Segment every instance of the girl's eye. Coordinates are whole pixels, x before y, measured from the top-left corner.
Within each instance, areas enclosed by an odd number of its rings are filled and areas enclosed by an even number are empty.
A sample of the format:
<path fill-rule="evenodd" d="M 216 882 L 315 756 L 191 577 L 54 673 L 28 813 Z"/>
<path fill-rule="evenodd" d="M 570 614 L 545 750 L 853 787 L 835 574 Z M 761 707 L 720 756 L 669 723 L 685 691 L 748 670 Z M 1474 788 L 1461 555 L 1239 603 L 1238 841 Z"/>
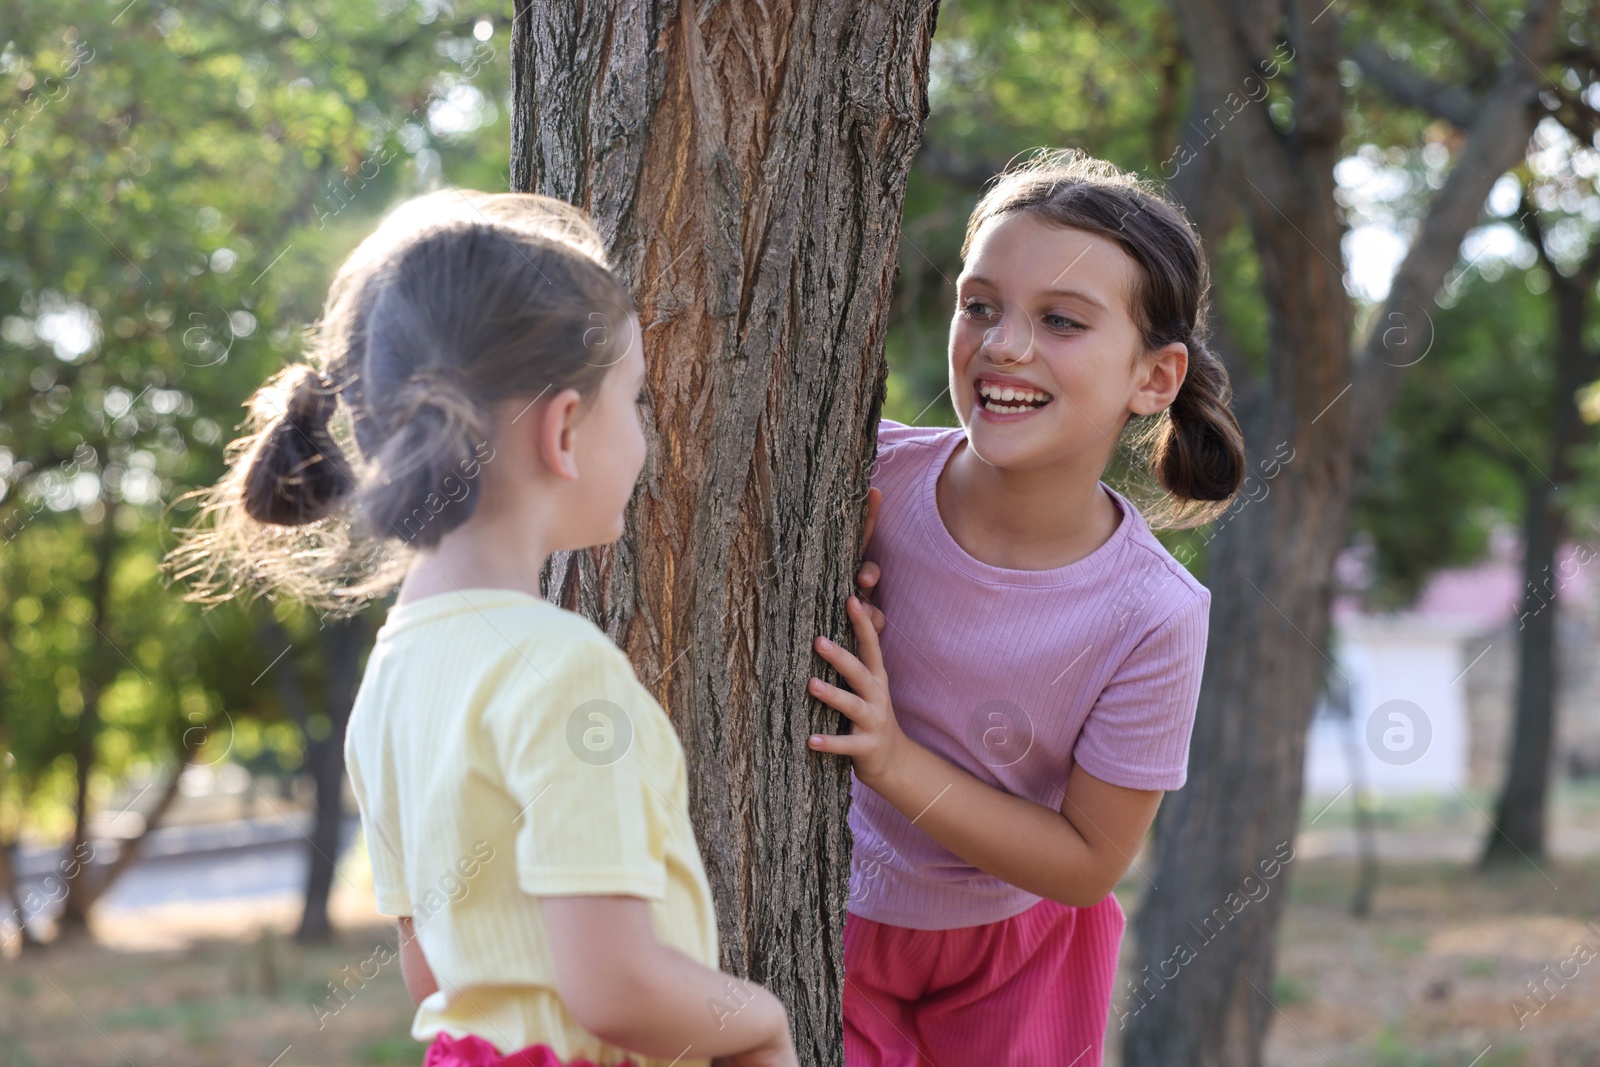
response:
<path fill-rule="evenodd" d="M 1048 327 L 1055 330 L 1082 328 L 1080 324 L 1064 316 L 1056 314 L 1049 314 L 1045 316 L 1045 322 Z"/>
<path fill-rule="evenodd" d="M 976 318 L 983 318 L 992 310 L 987 304 L 977 300 L 970 300 L 961 305 L 960 311 L 969 317 Z"/>

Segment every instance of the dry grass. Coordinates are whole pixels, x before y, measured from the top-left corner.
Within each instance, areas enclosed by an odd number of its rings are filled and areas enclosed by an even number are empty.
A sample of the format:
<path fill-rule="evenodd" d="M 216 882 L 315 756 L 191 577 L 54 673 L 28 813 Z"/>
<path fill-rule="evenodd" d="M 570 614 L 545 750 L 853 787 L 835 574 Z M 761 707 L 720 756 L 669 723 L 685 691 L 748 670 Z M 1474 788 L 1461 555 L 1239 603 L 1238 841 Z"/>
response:
<path fill-rule="evenodd" d="M 1583 965 L 1539 1007 L 1525 986 L 1571 957 L 1580 941 L 1600 951 L 1600 858 L 1570 858 L 1538 871 L 1528 865 L 1484 875 L 1449 860 L 1385 865 L 1370 918 L 1357 920 L 1348 911 L 1356 871 L 1348 858 L 1303 856 L 1294 862 L 1274 995 L 1277 1006 L 1266 1063 L 1281 1067 L 1600 1067 L 1600 957 Z M 393 931 L 373 912 L 369 893 L 341 884 L 333 905 L 342 933 L 338 946 L 307 949 L 287 942 L 298 910 L 294 898 L 237 905 L 177 905 L 106 914 L 97 923 L 94 942 L 58 947 L 0 964 L 0 1065 L 8 1067 L 321 1067 L 421 1063 L 422 1047 L 408 1035 L 411 1007 L 394 962 L 354 989 L 342 1008 L 327 985 L 357 971 L 381 943 L 393 949 Z M 1530 1012 L 1518 1027 L 1517 997 Z M 316 1004 L 338 1013 L 320 1020 Z"/>
<path fill-rule="evenodd" d="M 238 905 L 175 905 L 110 913 L 97 919 L 94 940 L 59 946 L 0 963 L 0 1064 L 10 1067 L 348 1067 L 355 1065 L 421 1064 L 423 1046 L 409 1038 L 411 1006 L 394 959 L 394 929 L 351 892 L 335 894 L 333 911 L 342 931 L 337 945 L 301 948 L 287 939 L 298 916 L 294 898 Z M 376 959 L 392 961 L 379 969 L 373 951 L 380 943 L 388 946 Z M 344 983 L 338 998 L 329 983 Z"/>
<path fill-rule="evenodd" d="M 1347 910 L 1356 871 L 1347 861 L 1321 861 L 1294 873 L 1274 995 L 1281 1010 L 1270 1035 L 1268 1062 L 1275 1067 L 1325 1067 L 1329 1064 L 1407 1067 L 1600 1067 L 1600 863 L 1592 859 L 1482 873 L 1449 862 L 1385 867 L 1370 917 L 1357 921 Z M 1546 982 L 1537 999 L 1529 988 Z"/>
<path fill-rule="evenodd" d="M 1476 870 L 1491 799 L 1465 795 L 1389 800 L 1373 815 L 1382 867 L 1369 916 L 1356 919 L 1349 910 L 1357 882 L 1350 803 L 1309 803 L 1292 864 L 1286 867 L 1288 897 L 1272 994 L 1275 1006 L 1265 1054 L 1266 1067 L 1600 1067 L 1600 786 L 1562 783 L 1552 800 L 1550 841 L 1554 858 L 1538 866 L 1522 862 L 1486 873 Z M 1129 877 L 1118 890 L 1127 911 L 1134 912 L 1141 880 Z M 1126 939 L 1118 990 L 1135 974 L 1132 939 Z M 1108 1067 L 1118 1064 L 1115 1048 L 1108 1050 Z"/>

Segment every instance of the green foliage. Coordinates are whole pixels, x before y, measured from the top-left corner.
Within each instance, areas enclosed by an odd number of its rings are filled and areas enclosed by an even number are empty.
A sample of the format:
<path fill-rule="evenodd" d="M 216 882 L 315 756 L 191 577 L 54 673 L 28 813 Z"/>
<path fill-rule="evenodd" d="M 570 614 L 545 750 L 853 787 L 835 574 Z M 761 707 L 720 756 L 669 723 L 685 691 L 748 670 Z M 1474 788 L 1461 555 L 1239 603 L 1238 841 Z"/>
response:
<path fill-rule="evenodd" d="M 412 1063 L 416 1057 L 416 1042 L 409 1034 L 409 1020 L 406 1020 L 407 1027 L 404 1031 L 369 1042 L 361 1048 L 360 1054 L 362 1063 L 374 1065 L 400 1065 Z"/>
<path fill-rule="evenodd" d="M 1272 1001 L 1275 1007 L 1282 1008 L 1311 1003 L 1313 999 L 1312 991 L 1308 987 L 1306 983 L 1284 975 L 1280 975 L 1275 978 L 1273 985 Z"/>
<path fill-rule="evenodd" d="M 1433 572 L 1482 559 L 1494 521 L 1522 511 L 1521 482 L 1531 471 L 1528 458 L 1548 454 L 1549 400 L 1549 305 L 1528 290 L 1522 271 L 1512 271 L 1493 281 L 1471 276 L 1455 308 L 1433 313 L 1434 337 L 1426 355 L 1410 369 L 1400 398 L 1379 441 L 1356 502 L 1357 524 L 1374 545 L 1374 583 L 1370 599 L 1375 607 L 1394 608 L 1410 603 Z"/>
<path fill-rule="evenodd" d="M 163 585 L 156 566 L 194 507 L 186 492 L 215 480 L 247 399 L 264 378 L 297 354 L 303 329 L 317 316 L 332 268 L 395 199 L 447 182 L 504 189 L 509 23 L 431 0 L 360 5 L 242 0 L 140 5 L 3 0 L 0 16 L 0 488 L 0 843 L 24 831 L 53 838 L 68 831 L 76 749 L 87 731 L 96 763 L 91 795 L 106 804 L 114 782 L 168 773 L 182 741 L 203 741 L 199 762 L 227 759 L 279 774 L 299 766 L 302 740 L 267 669 L 291 638 L 297 649 L 286 660 L 317 693 L 316 619 L 287 607 L 275 621 L 265 605 L 232 604 L 204 613 Z"/>

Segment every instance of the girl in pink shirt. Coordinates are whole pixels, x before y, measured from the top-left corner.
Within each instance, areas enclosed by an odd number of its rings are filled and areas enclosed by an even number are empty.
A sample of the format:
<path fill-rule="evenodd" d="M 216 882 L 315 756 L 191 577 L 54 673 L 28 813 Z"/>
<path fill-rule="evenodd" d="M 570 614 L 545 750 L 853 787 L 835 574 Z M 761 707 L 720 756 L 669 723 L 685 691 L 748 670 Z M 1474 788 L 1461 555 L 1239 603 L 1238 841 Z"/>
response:
<path fill-rule="evenodd" d="M 1246 460 L 1224 367 L 1203 345 L 1208 273 L 1197 235 L 1178 209 L 1130 174 L 1075 153 L 1050 153 L 1000 177 L 969 217 L 949 347 L 950 391 L 961 426 L 926 429 L 883 421 L 871 490 L 871 533 L 860 581 L 876 602 L 850 601 L 860 658 L 820 636 L 815 645 L 850 690 L 810 679 L 810 691 L 850 719 L 851 733 L 811 738 L 812 749 L 853 759 L 853 860 L 845 944 L 845 1054 L 848 1067 L 1100 1065 L 1124 916 L 1113 892 L 1150 826 L 1164 791 L 1182 786 L 1206 647 L 1210 594 L 1158 541 L 1138 508 L 1099 478 L 1131 419 L 1143 421 L 1133 438 L 1167 495 L 1151 512 L 1164 528 L 1196 526 L 1223 512 L 1239 490 Z"/>

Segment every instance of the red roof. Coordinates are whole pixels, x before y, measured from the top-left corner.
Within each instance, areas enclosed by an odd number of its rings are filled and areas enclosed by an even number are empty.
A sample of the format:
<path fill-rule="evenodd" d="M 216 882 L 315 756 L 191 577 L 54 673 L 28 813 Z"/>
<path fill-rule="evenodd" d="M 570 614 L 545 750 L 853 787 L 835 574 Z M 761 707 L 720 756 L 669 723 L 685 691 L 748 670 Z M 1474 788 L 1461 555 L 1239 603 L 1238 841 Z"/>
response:
<path fill-rule="evenodd" d="M 1486 632 L 1518 617 L 1523 584 L 1520 539 L 1510 527 L 1503 527 L 1492 536 L 1489 558 L 1470 566 L 1440 571 L 1433 575 L 1405 614 L 1423 619 L 1480 625 Z M 1562 545 L 1540 591 L 1547 601 L 1553 593 L 1565 610 L 1593 608 L 1600 595 L 1600 549 L 1570 541 Z M 1336 563 L 1336 578 L 1342 588 L 1359 588 L 1364 585 L 1367 568 L 1361 548 L 1347 548 Z M 1333 618 L 1337 623 L 1361 614 L 1356 597 L 1341 593 L 1334 599 Z"/>

